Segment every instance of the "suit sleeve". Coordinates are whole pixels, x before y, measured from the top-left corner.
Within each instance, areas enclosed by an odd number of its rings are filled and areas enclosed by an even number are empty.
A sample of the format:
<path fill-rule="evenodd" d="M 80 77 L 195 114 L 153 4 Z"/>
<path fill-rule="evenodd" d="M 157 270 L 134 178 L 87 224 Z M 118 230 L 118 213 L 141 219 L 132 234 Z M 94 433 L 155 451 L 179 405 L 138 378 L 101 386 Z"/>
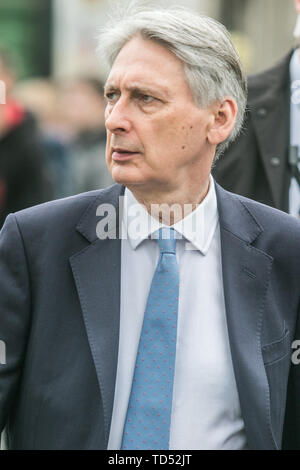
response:
<path fill-rule="evenodd" d="M 14 215 L 9 215 L 0 233 L 0 432 L 2 432 L 8 418 L 11 406 L 13 406 L 14 399 L 17 393 L 25 351 L 28 332 L 30 309 L 30 293 L 29 280 L 26 257 L 22 238 Z"/>

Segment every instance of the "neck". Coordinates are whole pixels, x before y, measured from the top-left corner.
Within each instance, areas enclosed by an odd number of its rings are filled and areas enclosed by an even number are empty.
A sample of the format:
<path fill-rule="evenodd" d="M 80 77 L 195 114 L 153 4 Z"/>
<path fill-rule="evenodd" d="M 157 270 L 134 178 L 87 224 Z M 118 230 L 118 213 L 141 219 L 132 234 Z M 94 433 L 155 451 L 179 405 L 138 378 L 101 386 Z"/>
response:
<path fill-rule="evenodd" d="M 160 222 L 166 225 L 172 225 L 186 217 L 197 208 L 207 195 L 210 182 L 208 177 L 206 180 L 199 184 L 194 188 L 190 186 L 186 188 L 169 191 L 155 191 L 138 187 L 128 187 L 138 202 L 146 207 L 149 214 Z"/>

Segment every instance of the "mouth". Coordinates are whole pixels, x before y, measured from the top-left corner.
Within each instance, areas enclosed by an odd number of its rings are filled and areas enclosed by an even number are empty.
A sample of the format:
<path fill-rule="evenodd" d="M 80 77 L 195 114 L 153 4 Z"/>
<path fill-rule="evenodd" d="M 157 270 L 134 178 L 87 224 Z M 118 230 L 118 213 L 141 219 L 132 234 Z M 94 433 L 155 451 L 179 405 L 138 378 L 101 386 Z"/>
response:
<path fill-rule="evenodd" d="M 139 154 L 141 152 L 126 150 L 128 149 L 118 148 L 112 148 L 112 160 L 115 161 L 124 161 L 129 160 L 133 157 Z"/>

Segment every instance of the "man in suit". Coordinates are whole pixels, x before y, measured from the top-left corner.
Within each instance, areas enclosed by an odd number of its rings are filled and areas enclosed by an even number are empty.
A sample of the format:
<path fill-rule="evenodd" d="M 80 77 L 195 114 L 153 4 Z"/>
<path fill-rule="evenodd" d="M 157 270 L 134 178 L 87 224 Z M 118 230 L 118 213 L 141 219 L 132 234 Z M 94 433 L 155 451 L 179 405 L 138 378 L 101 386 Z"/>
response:
<path fill-rule="evenodd" d="M 248 109 L 242 131 L 239 136 L 225 152 L 222 158 L 217 161 L 213 173 L 215 180 L 226 189 L 290 213 L 296 217 L 300 217 L 300 173 L 297 164 L 297 156 L 300 160 L 300 142 L 299 138 L 300 118 L 299 108 L 300 58 L 300 49 L 296 48 L 270 69 L 258 74 L 249 77 L 248 86 Z M 300 39 L 300 17 L 299 15 L 294 35 L 298 43 Z M 300 16 L 300 0 L 294 0 L 296 10 Z"/>
<path fill-rule="evenodd" d="M 299 260 L 300 226 L 298 221 L 285 214 L 242 197 L 230 194 L 214 183 L 209 171 L 215 156 L 240 131 L 246 99 L 246 87 L 238 56 L 225 29 L 213 20 L 184 10 L 138 9 L 108 26 L 99 39 L 102 52 L 112 66 L 105 86 L 107 142 L 106 162 L 117 185 L 45 204 L 8 216 L 0 237 L 0 337 L 6 348 L 6 359 L 0 367 L 0 431 L 5 427 L 8 449 L 278 449 L 283 446 L 299 448 L 299 365 L 295 340 L 299 337 L 300 265 Z"/>

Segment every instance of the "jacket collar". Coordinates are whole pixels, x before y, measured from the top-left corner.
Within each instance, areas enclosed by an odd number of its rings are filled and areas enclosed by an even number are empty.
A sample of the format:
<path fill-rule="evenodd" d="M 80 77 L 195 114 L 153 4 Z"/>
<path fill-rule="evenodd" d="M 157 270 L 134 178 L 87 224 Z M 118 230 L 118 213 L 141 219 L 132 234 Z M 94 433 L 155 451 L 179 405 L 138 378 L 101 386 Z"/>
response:
<path fill-rule="evenodd" d="M 114 238 L 114 234 L 118 236 L 121 224 L 119 222 L 122 217 L 122 198 L 124 195 L 125 187 L 121 185 L 115 184 L 105 189 L 98 192 L 100 193 L 95 197 L 81 217 L 75 229 L 84 236 L 89 242 L 93 243 L 98 240 L 100 235 L 107 239 Z M 100 234 L 100 231 L 105 229 L 107 232 L 107 237 L 104 233 Z"/>

